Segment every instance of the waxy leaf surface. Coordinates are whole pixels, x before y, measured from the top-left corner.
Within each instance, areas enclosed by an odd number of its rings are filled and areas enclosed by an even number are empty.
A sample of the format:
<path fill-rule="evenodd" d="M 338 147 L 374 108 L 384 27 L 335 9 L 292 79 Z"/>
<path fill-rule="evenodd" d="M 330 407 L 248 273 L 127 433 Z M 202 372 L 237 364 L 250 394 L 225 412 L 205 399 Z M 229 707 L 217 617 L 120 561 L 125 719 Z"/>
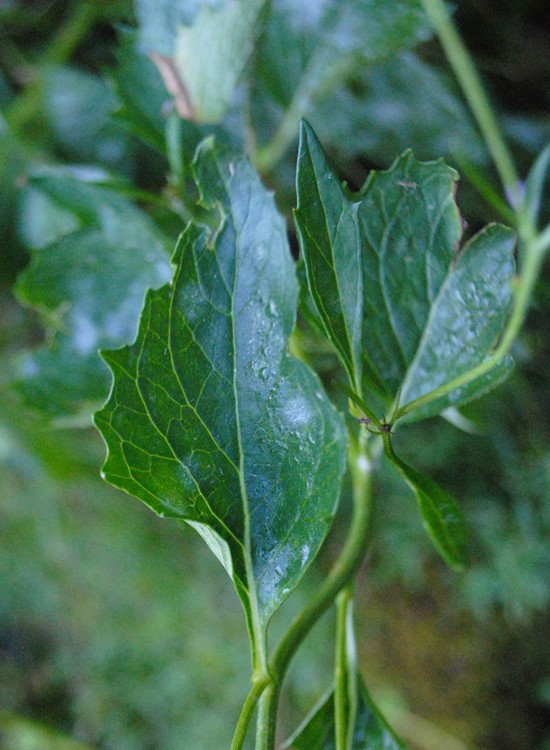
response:
<path fill-rule="evenodd" d="M 406 745 L 398 738 L 374 705 L 362 680 L 359 678 L 358 691 L 358 702 L 354 733 L 351 748 L 355 750 L 407 750 Z M 284 747 L 294 750 L 335 750 L 335 734 L 334 693 L 332 692 L 319 706 L 315 707 L 294 736 L 285 743 Z"/>
<path fill-rule="evenodd" d="M 502 330 L 510 307 L 515 238 L 512 231 L 500 225 L 490 225 L 459 250 L 462 228 L 454 196 L 457 174 L 442 161 L 420 163 L 407 151 L 386 172 L 372 172 L 360 194 L 350 195 L 341 187 L 309 125 L 302 127 L 298 174 L 298 207 L 296 214 L 310 292 L 326 333 L 340 357 L 353 386 L 364 395 L 374 382 L 390 402 L 399 393 L 402 406 L 428 393 L 485 361 Z M 416 419 L 436 414 L 450 405 L 461 404 L 494 386 L 510 370 L 510 360 L 504 360 L 487 374 L 415 411 Z"/>
<path fill-rule="evenodd" d="M 43 247 L 35 246 L 30 264 L 19 277 L 16 290 L 19 300 L 41 312 L 48 329 L 49 339 L 46 345 L 25 354 L 19 362 L 17 389 L 28 403 L 51 417 L 66 419 L 78 414 L 89 425 L 91 411 L 106 398 L 109 391 L 109 372 L 97 351 L 103 346 L 118 346 L 134 339 L 146 289 L 164 284 L 171 276 L 167 239 L 145 214 L 111 188 L 84 181 L 65 171 L 47 171 L 33 178 L 34 201 L 39 196 L 35 207 L 44 211 L 51 243 Z M 50 206 L 58 206 L 57 220 L 52 223 Z"/>
<path fill-rule="evenodd" d="M 262 632 L 271 615 L 298 582 L 323 541 L 335 511 L 345 459 L 346 436 L 343 421 L 325 395 L 318 379 L 305 365 L 287 354 L 287 342 L 294 325 L 298 287 L 283 220 L 248 161 L 207 141 L 199 149 L 194 167 L 203 205 L 212 209 L 212 229 L 189 226 L 179 241 L 173 260 L 175 273 L 172 283 L 148 295 L 135 345 L 103 354 L 115 376 L 111 396 L 95 420 L 109 448 L 104 470 L 105 479 L 142 500 L 159 513 L 184 519 L 204 537 L 230 573 L 243 603 L 252 633 Z"/>

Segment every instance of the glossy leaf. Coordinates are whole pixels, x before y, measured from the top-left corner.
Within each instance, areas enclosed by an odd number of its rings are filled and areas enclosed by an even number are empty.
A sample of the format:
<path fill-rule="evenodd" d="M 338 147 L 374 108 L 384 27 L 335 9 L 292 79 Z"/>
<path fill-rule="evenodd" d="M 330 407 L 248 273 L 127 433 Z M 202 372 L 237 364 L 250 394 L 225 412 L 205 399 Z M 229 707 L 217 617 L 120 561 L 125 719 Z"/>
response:
<path fill-rule="evenodd" d="M 408 151 L 386 172 L 372 172 L 360 194 L 348 195 L 334 175 L 311 128 L 305 123 L 302 129 L 297 183 L 298 205 L 296 216 L 310 292 L 327 334 L 348 373 L 351 386 L 364 391 L 375 382 L 380 383 L 388 401 L 399 393 L 402 405 L 428 393 L 483 362 L 503 328 L 511 301 L 511 279 L 514 269 L 515 235 L 500 224 L 488 226 L 459 251 L 462 226 L 454 195 L 457 174 L 442 161 L 421 163 Z M 451 405 L 462 404 L 488 390 L 503 378 L 511 367 L 511 360 L 504 360 L 494 370 L 415 412 L 416 419 L 436 414 Z"/>
<path fill-rule="evenodd" d="M 289 356 L 285 348 L 294 324 L 298 288 L 284 223 L 248 161 L 206 141 L 199 150 L 194 167 L 203 204 L 212 210 L 212 231 L 189 225 L 174 254 L 175 276 L 171 284 L 148 294 L 135 345 L 103 354 L 115 376 L 111 397 L 95 419 L 109 449 L 103 473 L 109 482 L 141 499 L 158 513 L 183 518 L 201 534 L 231 574 L 256 641 L 271 615 L 296 585 L 324 540 L 336 507 L 345 458 L 345 431 L 343 421 L 327 398 L 317 377 L 301 362 Z"/>
<path fill-rule="evenodd" d="M 29 265 L 20 275 L 16 289 L 18 300 L 40 312 L 48 329 L 49 339 L 46 345 L 25 354 L 20 361 L 17 389 L 31 405 L 52 417 L 63 418 L 78 414 L 89 423 L 90 411 L 108 395 L 110 374 L 98 354 L 99 347 L 117 345 L 133 340 L 146 289 L 166 282 L 171 276 L 167 240 L 148 217 L 111 188 L 83 182 L 70 176 L 71 172 L 47 171 L 34 178 L 33 196 L 42 195 L 46 212 L 51 204 L 58 206 L 58 220 L 47 224 L 52 243 L 44 247 L 36 247 Z"/>
<path fill-rule="evenodd" d="M 406 746 L 395 734 L 373 703 L 361 678 L 358 685 L 358 703 L 355 727 L 351 750 L 407 750 Z M 316 706 L 291 738 L 283 746 L 293 750 L 335 750 L 335 740 L 334 693 L 332 692 Z"/>
<path fill-rule="evenodd" d="M 264 0 L 233 0 L 214 7 L 208 2 L 199 6 L 190 23 L 177 22 L 180 16 L 189 16 L 189 3 L 175 3 L 169 2 L 155 3 L 155 12 L 151 14 L 150 1 L 138 3 L 143 38 L 147 49 L 162 75 L 168 90 L 174 97 L 176 108 L 182 117 L 199 122 L 218 122 L 223 118 L 245 64 L 253 49 L 258 19 Z"/>
<path fill-rule="evenodd" d="M 465 522 L 461 512 L 452 499 L 443 489 L 432 480 L 406 464 L 396 455 L 391 445 L 389 436 L 385 436 L 386 455 L 393 465 L 416 495 L 424 526 L 438 551 L 450 567 L 456 570 L 463 570 L 466 560 L 466 546 L 468 534 Z"/>

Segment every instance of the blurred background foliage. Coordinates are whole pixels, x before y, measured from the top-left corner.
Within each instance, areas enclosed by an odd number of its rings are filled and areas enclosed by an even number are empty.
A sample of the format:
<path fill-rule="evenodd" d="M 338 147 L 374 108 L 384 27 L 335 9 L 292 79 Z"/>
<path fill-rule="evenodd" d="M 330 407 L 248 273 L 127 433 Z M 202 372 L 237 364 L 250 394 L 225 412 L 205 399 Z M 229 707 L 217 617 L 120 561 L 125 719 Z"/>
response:
<path fill-rule="evenodd" d="M 242 614 L 224 572 L 196 535 L 173 522 L 159 520 L 138 503 L 104 485 L 98 476 L 104 448 L 89 424 L 89 404 L 74 409 L 69 386 L 77 381 L 78 329 L 66 327 L 58 297 L 29 301 L 43 315 L 16 302 L 11 287 L 33 253 L 45 251 L 65 262 L 60 240 L 78 231 L 117 239 L 141 211 L 140 230 L 155 236 L 158 272 L 148 283 L 162 283 L 163 249 L 170 247 L 192 209 L 184 196 L 185 164 L 177 166 L 166 142 L 189 159 L 198 141 L 207 133 L 242 147 L 270 142 L 289 104 L 288 78 L 309 48 L 295 45 L 297 17 L 315 15 L 316 3 L 276 2 L 242 84 L 222 124 L 201 127 L 167 118 L 166 95 L 159 75 L 136 42 L 136 18 L 130 0 L 95 3 L 75 0 L 1 0 L 0 9 L 0 488 L 0 746 L 4 750 L 83 750 L 85 745 L 112 750 L 200 750 L 227 747 L 248 680 L 248 650 Z M 449 573 L 434 555 L 423 534 L 413 500 L 382 466 L 377 476 L 371 551 L 361 574 L 357 616 L 361 658 L 368 685 L 394 725 L 417 750 L 549 750 L 550 744 L 550 292 L 548 272 L 540 280 L 526 328 L 515 349 L 516 372 L 499 390 L 457 414 L 403 430 L 401 451 L 448 488 L 463 507 L 471 529 L 470 564 L 464 575 Z M 501 216 L 503 209 L 486 151 L 435 41 L 426 38 L 419 46 L 352 69 L 339 84 L 308 103 L 307 114 L 344 178 L 358 188 L 371 168 L 385 168 L 407 146 L 422 160 L 443 156 L 463 173 L 457 198 L 471 231 Z M 550 137 L 550 7 L 542 0 L 460 0 L 454 16 L 487 83 L 523 174 Z M 313 633 L 290 676 L 284 703 L 286 727 L 290 730 L 329 683 L 331 648 L 329 615 Z M 295 143 L 291 138 L 277 161 L 257 160 L 284 213 L 292 208 Z M 342 510 L 318 563 L 277 618 L 282 622 L 298 607 L 334 559 L 348 517 L 345 491 Z M 302 343 L 328 385 L 338 372 L 332 354 L 304 327 Z M 66 386 L 54 377 L 38 395 L 24 362 L 36 362 L 49 373 L 67 345 Z M 84 377 L 94 397 L 109 385 L 101 362 L 96 357 Z M 104 280 L 126 263 L 115 240 L 112 255 L 103 257 Z M 55 423 L 31 405 L 38 398 L 57 404 Z M 100 345 L 121 343 L 128 331 L 100 338 Z M 85 179 L 82 205 L 70 179 Z M 25 353 L 47 343 L 46 360 Z M 109 223 L 101 211 L 105 202 L 112 204 Z M 28 271 L 18 296 L 33 283 Z"/>

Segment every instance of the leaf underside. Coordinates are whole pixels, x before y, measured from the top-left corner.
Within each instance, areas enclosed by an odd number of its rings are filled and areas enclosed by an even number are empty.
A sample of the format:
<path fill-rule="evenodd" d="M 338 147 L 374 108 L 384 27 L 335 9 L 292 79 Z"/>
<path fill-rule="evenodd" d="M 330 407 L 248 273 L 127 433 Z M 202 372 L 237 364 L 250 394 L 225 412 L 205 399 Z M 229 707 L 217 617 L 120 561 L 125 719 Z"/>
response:
<path fill-rule="evenodd" d="M 296 217 L 310 293 L 327 336 L 334 346 L 354 388 L 364 394 L 368 384 L 379 383 L 388 403 L 399 394 L 402 406 L 426 394 L 485 361 L 503 328 L 511 302 L 511 280 L 514 270 L 515 233 L 500 225 L 489 225 L 458 251 L 463 226 L 454 197 L 457 174 L 442 161 L 420 163 L 407 151 L 386 172 L 372 172 L 360 194 L 351 195 L 343 189 L 332 170 L 312 129 L 305 122 L 302 128 L 297 182 L 298 206 Z M 425 418 L 481 395 L 503 379 L 512 367 L 508 357 L 489 373 L 415 411 L 414 418 Z"/>
<path fill-rule="evenodd" d="M 159 513 L 185 519 L 198 530 L 230 572 L 245 608 L 250 626 L 264 628 L 272 613 L 295 587 L 323 541 L 335 512 L 345 460 L 346 435 L 342 419 L 328 400 L 318 379 L 303 363 L 289 356 L 285 348 L 294 324 L 298 288 L 283 222 L 247 160 L 206 141 L 197 152 L 194 168 L 203 206 L 212 210 L 214 230 L 189 226 L 180 239 L 173 258 L 175 273 L 172 283 L 148 294 L 136 342 L 130 347 L 102 353 L 115 378 L 109 400 L 94 419 L 109 448 L 103 471 L 107 481 L 141 499 Z"/>

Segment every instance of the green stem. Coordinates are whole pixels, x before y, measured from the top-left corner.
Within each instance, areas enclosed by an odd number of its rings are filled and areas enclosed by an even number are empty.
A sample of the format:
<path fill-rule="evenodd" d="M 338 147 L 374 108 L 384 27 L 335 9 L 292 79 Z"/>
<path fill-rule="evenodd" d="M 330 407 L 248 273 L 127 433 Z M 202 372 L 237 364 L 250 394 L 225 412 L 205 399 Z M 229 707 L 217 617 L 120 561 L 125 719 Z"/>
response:
<path fill-rule="evenodd" d="M 353 584 L 348 584 L 338 595 L 336 604 L 337 610 L 336 634 L 335 673 L 335 690 L 334 695 L 335 717 L 335 740 L 336 750 L 351 750 L 357 709 L 357 674 L 352 614 L 353 606 Z"/>
<path fill-rule="evenodd" d="M 337 597 L 336 608 L 337 612 L 336 623 L 335 673 L 334 678 L 335 683 L 334 702 L 335 726 L 335 750 L 346 750 L 347 746 L 348 724 L 347 720 L 348 708 L 348 680 L 347 657 L 346 627 L 347 623 L 347 607 L 350 590 L 346 586 Z"/>
<path fill-rule="evenodd" d="M 101 11 L 103 3 L 85 0 L 77 4 L 66 22 L 59 30 L 56 36 L 48 46 L 40 61 L 34 66 L 37 73 L 35 78 L 17 98 L 5 113 L 5 119 L 15 133 L 21 133 L 27 123 L 35 117 L 40 110 L 46 70 L 53 65 L 60 65 L 68 60 L 85 35 L 89 32 Z"/>
<path fill-rule="evenodd" d="M 246 698 L 237 723 L 231 745 L 230 750 L 241 750 L 245 740 L 250 722 L 259 699 L 262 694 L 269 685 L 269 677 L 264 679 L 258 679 L 254 680 L 250 690 Z"/>
<path fill-rule="evenodd" d="M 519 207 L 521 200 L 521 194 L 519 178 L 510 152 L 501 132 L 478 73 L 467 51 L 449 16 L 443 0 L 421 0 L 424 8 L 437 33 L 442 46 L 460 84 L 486 142 L 510 203 L 515 208 Z"/>
<path fill-rule="evenodd" d="M 350 447 L 349 460 L 353 486 L 353 513 L 349 533 L 341 554 L 320 587 L 301 613 L 294 620 L 277 648 L 271 661 L 269 669 L 273 682 L 262 695 L 258 723 L 259 730 L 256 750 L 272 750 L 274 746 L 277 713 L 280 690 L 289 665 L 296 651 L 309 632 L 334 601 L 339 592 L 354 578 L 362 562 L 367 545 L 371 503 L 371 462 L 368 447 L 368 432 L 361 430 L 358 442 Z"/>

